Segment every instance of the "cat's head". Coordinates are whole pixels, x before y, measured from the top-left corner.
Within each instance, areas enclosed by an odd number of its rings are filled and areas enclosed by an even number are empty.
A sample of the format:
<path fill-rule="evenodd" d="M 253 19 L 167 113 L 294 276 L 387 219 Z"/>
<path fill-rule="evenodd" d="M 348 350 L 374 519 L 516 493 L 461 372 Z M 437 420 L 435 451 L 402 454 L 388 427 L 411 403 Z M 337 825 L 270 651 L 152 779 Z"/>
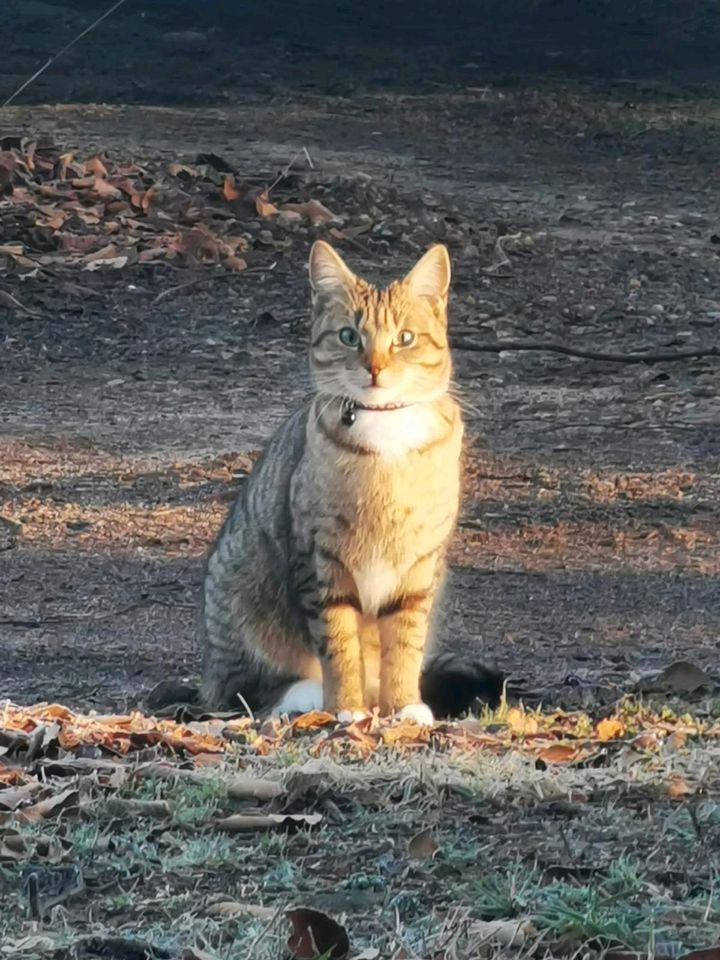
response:
<path fill-rule="evenodd" d="M 380 407 L 432 401 L 446 393 L 451 377 L 451 358 L 447 338 L 447 300 L 451 274 L 448 252 L 444 246 L 437 245 L 428 250 L 407 275 L 384 289 L 378 289 L 355 275 L 333 248 L 323 241 L 317 241 L 311 250 L 309 268 L 313 297 L 313 315 L 310 356 L 311 371 L 317 388 L 322 393 L 350 398 L 364 405 Z"/>

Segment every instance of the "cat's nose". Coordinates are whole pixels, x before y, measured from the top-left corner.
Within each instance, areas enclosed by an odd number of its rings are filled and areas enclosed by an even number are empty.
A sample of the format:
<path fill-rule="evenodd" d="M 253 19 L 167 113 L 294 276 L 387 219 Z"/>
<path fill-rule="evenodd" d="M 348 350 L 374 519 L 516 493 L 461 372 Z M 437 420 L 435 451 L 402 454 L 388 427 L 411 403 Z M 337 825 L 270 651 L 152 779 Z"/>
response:
<path fill-rule="evenodd" d="M 371 381 L 373 386 L 377 386 L 377 379 L 381 370 L 380 366 L 376 365 L 371 365 L 370 367 Z"/>

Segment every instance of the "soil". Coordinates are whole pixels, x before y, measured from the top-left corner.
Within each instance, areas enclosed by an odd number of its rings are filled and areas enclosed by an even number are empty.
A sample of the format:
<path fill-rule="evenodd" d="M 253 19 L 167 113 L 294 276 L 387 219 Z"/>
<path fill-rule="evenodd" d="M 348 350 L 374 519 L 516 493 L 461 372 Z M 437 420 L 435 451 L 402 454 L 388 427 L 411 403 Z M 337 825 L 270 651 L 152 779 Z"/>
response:
<path fill-rule="evenodd" d="M 511 83 L 501 83 L 518 59 L 512 16 L 499 21 L 497 56 L 471 68 L 474 35 L 461 50 L 414 35 L 403 71 L 380 43 L 350 38 L 343 62 L 317 39 L 304 45 L 297 14 L 269 41 L 266 21 L 248 26 L 247 47 L 183 7 L 157 4 L 152 13 L 127 6 L 0 113 L 2 132 L 47 137 L 73 151 L 103 150 L 135 161 L 194 162 L 199 151 L 216 153 L 244 175 L 272 180 L 300 150 L 308 150 L 294 164 L 297 191 L 316 196 L 337 213 L 362 210 L 375 225 L 369 234 L 336 244 L 355 269 L 383 281 L 405 270 L 432 239 L 449 243 L 455 268 L 452 314 L 457 373 L 469 435 L 467 488 L 461 528 L 453 549 L 454 585 L 446 643 L 503 668 L 528 700 L 585 705 L 614 697 L 677 658 L 714 668 L 720 619 L 717 501 L 720 418 L 716 357 L 640 365 L 579 359 L 546 352 L 474 353 L 467 344 L 526 338 L 619 352 L 715 346 L 720 318 L 717 173 L 719 101 L 703 86 L 702 38 L 714 35 L 713 10 L 686 20 L 671 63 L 662 9 L 650 27 L 655 44 L 622 33 L 619 55 L 602 59 L 599 50 L 618 25 L 612 20 L 592 51 L 546 70 L 564 8 L 547 25 L 539 53 Z M 199 589 L 204 555 L 232 497 L 272 429 L 308 389 L 305 360 L 308 295 L 304 265 L 311 240 L 328 229 L 305 227 L 266 244 L 260 219 L 252 228 L 259 263 L 239 275 L 141 265 L 107 274 L 0 274 L 0 284 L 34 314 L 0 306 L 0 633 L 4 658 L 0 695 L 21 703 L 51 699 L 82 708 L 125 711 L 160 679 L 196 674 Z M 11 56 L 3 57 L 2 88 L 10 91 L 85 22 L 87 4 L 11 3 Z M 237 24 L 235 5 L 206 5 L 221 22 Z M 631 43 L 640 43 L 647 55 L 626 65 Z M 196 30 L 198 37 L 167 39 L 172 30 Z M 281 8 L 264 4 L 268 22 Z"/>

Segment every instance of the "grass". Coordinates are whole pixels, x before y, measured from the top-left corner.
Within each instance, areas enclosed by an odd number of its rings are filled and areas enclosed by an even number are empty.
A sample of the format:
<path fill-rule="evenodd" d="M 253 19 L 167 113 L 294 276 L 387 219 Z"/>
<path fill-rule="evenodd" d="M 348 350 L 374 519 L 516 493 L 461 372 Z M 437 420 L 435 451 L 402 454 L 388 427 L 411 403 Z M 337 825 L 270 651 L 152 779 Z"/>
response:
<path fill-rule="evenodd" d="M 11 907 L 0 912 L 0 942 L 17 945 L 34 935 L 33 955 L 70 960 L 82 938 L 132 937 L 175 958 L 192 948 L 219 960 L 278 960 L 288 937 L 285 909 L 298 905 L 323 911 L 344 923 L 355 951 L 378 949 L 379 956 L 442 960 L 475 960 L 488 923 L 516 922 L 534 931 L 523 948 L 527 956 L 565 956 L 582 947 L 590 955 L 618 946 L 646 952 L 649 944 L 663 944 L 675 955 L 720 940 L 720 895 L 716 891 L 716 868 L 707 852 L 720 842 L 720 805 L 715 774 L 720 752 L 714 740 L 690 739 L 679 749 L 640 752 L 618 744 L 587 765 L 543 765 L 519 751 L 440 752 L 428 746 L 411 750 L 381 749 L 369 755 L 315 756 L 316 738 L 304 736 L 264 757 L 231 758 L 201 780 L 129 777 L 113 795 L 129 800 L 165 800 L 172 810 L 167 818 L 108 819 L 100 790 L 80 818 L 66 815 L 34 823 L 8 820 L 0 829 L 0 846 L 11 830 L 26 843 L 24 859 L 0 858 L 0 894 Z M 265 812 L 267 802 L 230 800 L 227 787 L 241 765 L 243 776 L 293 777 L 299 769 L 308 780 L 292 797 L 292 812 L 321 812 L 324 822 L 310 829 L 226 834 L 215 827 L 216 818 L 239 812 Z M 541 713 L 511 715 L 506 706 L 479 719 L 480 729 L 545 722 Z M 430 829 L 437 849 L 415 859 L 409 855 L 409 840 Z M 41 921 L 31 915 L 26 877 L 35 872 L 44 909 Z M 627 705 L 623 713 L 629 729 L 642 728 L 642 709 Z M 673 776 L 693 786 L 675 799 L 663 788 Z M 482 957 L 506 956 L 510 947 L 484 945 Z M 67 875 L 81 876 L 80 889 L 67 895 Z"/>

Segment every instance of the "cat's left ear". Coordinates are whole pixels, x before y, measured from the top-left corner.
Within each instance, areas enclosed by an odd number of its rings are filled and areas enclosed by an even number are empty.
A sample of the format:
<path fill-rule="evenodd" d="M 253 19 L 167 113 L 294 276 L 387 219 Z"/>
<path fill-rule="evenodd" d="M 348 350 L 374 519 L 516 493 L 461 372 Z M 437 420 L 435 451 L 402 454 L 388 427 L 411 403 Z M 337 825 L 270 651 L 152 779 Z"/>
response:
<path fill-rule="evenodd" d="M 446 306 L 451 278 L 451 267 L 449 255 L 447 249 L 444 245 L 438 244 L 429 249 L 406 276 L 405 283 L 413 296 L 439 298 Z"/>

